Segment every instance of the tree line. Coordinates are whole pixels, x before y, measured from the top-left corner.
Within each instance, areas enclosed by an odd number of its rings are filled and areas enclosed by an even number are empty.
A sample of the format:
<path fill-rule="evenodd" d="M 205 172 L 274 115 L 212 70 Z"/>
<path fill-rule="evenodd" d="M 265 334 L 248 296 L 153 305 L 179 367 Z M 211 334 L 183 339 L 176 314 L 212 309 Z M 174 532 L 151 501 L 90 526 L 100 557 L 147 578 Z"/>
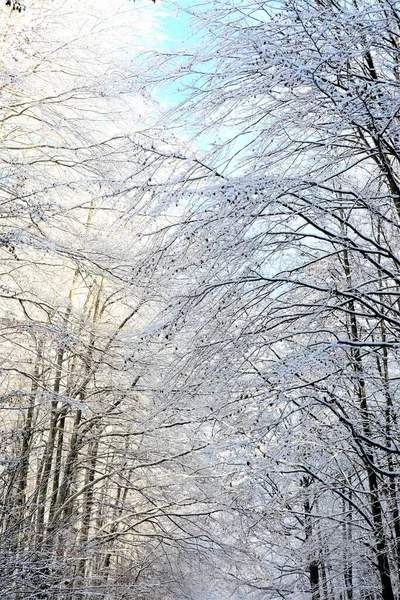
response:
<path fill-rule="evenodd" d="M 162 44 L 150 51 L 140 36 L 157 38 L 157 29 L 140 29 L 137 14 L 152 27 L 152 5 L 101 7 L 87 0 L 84 5 L 40 2 L 3 22 L 1 241 L 2 494 L 1 585 L 8 599 L 147 598 L 249 598 L 327 600 L 397 600 L 400 568 L 399 427 L 399 228 L 400 206 L 399 141 L 399 6 L 390 0 L 334 1 L 307 0 L 171 3 L 190 23 L 192 39 L 178 49 Z M 177 104 L 167 104 L 170 89 L 179 89 Z"/>

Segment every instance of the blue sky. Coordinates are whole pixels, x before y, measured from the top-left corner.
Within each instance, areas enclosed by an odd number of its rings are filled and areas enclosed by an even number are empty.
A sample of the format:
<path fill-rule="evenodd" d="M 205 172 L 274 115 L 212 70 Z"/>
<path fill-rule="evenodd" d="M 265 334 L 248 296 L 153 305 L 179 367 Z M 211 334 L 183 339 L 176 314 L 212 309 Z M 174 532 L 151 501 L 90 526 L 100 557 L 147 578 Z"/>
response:
<path fill-rule="evenodd" d="M 163 15 L 161 23 L 169 39 L 165 39 L 165 48 L 174 48 L 181 42 L 187 40 L 190 29 L 189 24 L 189 16 L 182 11 L 180 11 L 178 16 L 178 12 L 167 0 L 159 3 Z M 190 2 L 186 0 L 180 1 L 180 6 L 190 6 Z"/>
<path fill-rule="evenodd" d="M 161 32 L 161 39 L 157 41 L 157 47 L 160 52 L 179 52 L 185 42 L 188 42 L 188 46 L 193 45 L 200 34 L 191 31 L 190 21 L 190 17 L 182 11 L 178 12 L 171 2 L 157 0 L 158 5 L 159 23 L 159 28 Z M 171 105 L 175 104 L 182 100 L 183 96 L 181 91 L 182 84 L 172 82 L 159 89 L 156 95 L 161 102 Z M 192 6 L 190 0 L 180 0 L 179 6 Z"/>

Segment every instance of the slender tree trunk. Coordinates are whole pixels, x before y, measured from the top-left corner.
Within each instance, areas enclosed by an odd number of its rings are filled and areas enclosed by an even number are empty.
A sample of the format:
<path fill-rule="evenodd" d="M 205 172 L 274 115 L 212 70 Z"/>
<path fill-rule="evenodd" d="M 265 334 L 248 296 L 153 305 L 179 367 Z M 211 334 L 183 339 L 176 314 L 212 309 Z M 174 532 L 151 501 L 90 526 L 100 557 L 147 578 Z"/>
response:
<path fill-rule="evenodd" d="M 308 566 L 311 595 L 312 600 L 321 600 L 320 591 L 319 559 L 312 557 L 310 552 L 309 566 Z M 306 542 L 310 543 L 313 535 L 312 512 L 310 500 L 307 495 L 304 501 L 304 513 L 305 535 Z M 305 488 L 309 487 L 311 481 L 309 477 L 304 477 L 301 484 Z"/>
<path fill-rule="evenodd" d="M 84 496 L 82 512 L 82 520 L 79 541 L 80 548 L 83 555 L 78 564 L 77 571 L 77 575 L 83 580 L 85 580 L 87 562 L 89 560 L 86 555 L 86 545 L 88 540 L 92 516 L 92 512 L 94 497 L 94 486 L 92 485 L 95 478 L 98 448 L 99 444 L 99 437 L 95 437 L 97 438 L 89 444 L 88 454 L 89 464 L 86 470 L 84 485 L 88 486 Z"/>
<path fill-rule="evenodd" d="M 389 552 L 384 530 L 383 511 L 379 495 L 379 485 L 377 476 L 374 466 L 375 459 L 370 446 L 366 445 L 364 452 L 364 463 L 369 486 L 369 496 L 372 519 L 374 524 L 375 552 L 381 584 L 382 600 L 395 600 L 390 570 Z M 357 346 L 351 349 L 351 353 L 356 383 L 356 391 L 360 412 L 363 436 L 367 439 L 373 439 L 371 427 L 371 418 L 369 413 L 361 352 Z M 350 333 L 352 341 L 359 342 L 358 330 L 354 300 L 351 298 L 349 302 L 349 315 Z M 350 289 L 352 288 L 350 263 L 347 248 L 343 252 L 343 261 L 346 278 Z"/>
<path fill-rule="evenodd" d="M 352 558 L 350 550 L 352 545 L 352 508 L 350 503 L 343 499 L 343 511 L 344 515 L 343 532 L 343 545 L 344 579 L 347 600 L 353 600 L 353 575 Z M 349 498 L 351 501 L 351 491 L 349 491 Z"/>

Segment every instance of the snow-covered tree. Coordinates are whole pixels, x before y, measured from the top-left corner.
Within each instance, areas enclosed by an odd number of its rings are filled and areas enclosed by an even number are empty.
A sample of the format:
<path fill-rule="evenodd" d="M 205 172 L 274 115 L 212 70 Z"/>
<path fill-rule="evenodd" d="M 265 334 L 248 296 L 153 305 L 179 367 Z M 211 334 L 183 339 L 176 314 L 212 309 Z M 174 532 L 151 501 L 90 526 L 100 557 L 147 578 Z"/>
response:
<path fill-rule="evenodd" d="M 152 35 L 153 13 L 149 3 L 57 2 L 31 2 L 22 14 L 2 5 L 1 43 L 2 101 L 0 148 L 2 171 L 0 222 L 1 279 L 0 302 L 1 418 L 2 422 L 1 523 L 1 557 L 0 582 L 3 596 L 11 600 L 90 597 L 166 597 L 177 583 L 178 557 L 199 532 L 194 525 L 185 532 L 180 522 L 188 523 L 206 509 L 192 505 L 184 487 L 178 495 L 180 457 L 198 447 L 188 439 L 175 444 L 172 438 L 160 441 L 164 424 L 151 400 L 147 356 L 140 335 L 164 301 L 150 267 L 137 274 L 136 270 L 157 260 L 146 235 L 154 218 L 164 219 L 152 202 L 150 178 L 155 178 L 166 158 L 153 147 L 150 113 L 158 108 L 136 91 L 136 57 Z"/>
<path fill-rule="evenodd" d="M 192 17 L 194 48 L 158 55 L 159 79 L 170 82 L 174 78 L 184 96 L 182 106 L 166 115 L 170 129 L 190 135 L 199 148 L 196 166 L 190 158 L 184 185 L 169 191 L 184 213 L 180 228 L 172 229 L 164 247 L 167 276 L 178 283 L 161 333 L 172 354 L 164 382 L 180 409 L 190 404 L 201 418 L 213 421 L 216 448 L 231 469 L 242 500 L 237 507 L 248 515 L 250 536 L 262 546 L 259 561 L 269 571 L 264 580 L 246 582 L 271 597 L 354 598 L 381 598 L 391 600 L 398 596 L 400 555 L 399 482 L 399 259 L 400 174 L 399 169 L 399 5 L 386 0 L 351 2 L 290 0 L 286 2 L 243 1 L 216 1 L 181 7 Z"/>

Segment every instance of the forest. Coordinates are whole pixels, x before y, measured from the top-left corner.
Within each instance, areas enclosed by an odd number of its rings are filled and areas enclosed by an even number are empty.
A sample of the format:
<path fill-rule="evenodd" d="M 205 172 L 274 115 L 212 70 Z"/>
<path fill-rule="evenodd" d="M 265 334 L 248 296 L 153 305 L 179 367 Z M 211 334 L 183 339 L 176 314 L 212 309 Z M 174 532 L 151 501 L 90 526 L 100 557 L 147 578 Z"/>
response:
<path fill-rule="evenodd" d="M 0 599 L 14 600 L 400 600 L 400 0 L 6 0 L 0 0 L 0 486 Z"/>

